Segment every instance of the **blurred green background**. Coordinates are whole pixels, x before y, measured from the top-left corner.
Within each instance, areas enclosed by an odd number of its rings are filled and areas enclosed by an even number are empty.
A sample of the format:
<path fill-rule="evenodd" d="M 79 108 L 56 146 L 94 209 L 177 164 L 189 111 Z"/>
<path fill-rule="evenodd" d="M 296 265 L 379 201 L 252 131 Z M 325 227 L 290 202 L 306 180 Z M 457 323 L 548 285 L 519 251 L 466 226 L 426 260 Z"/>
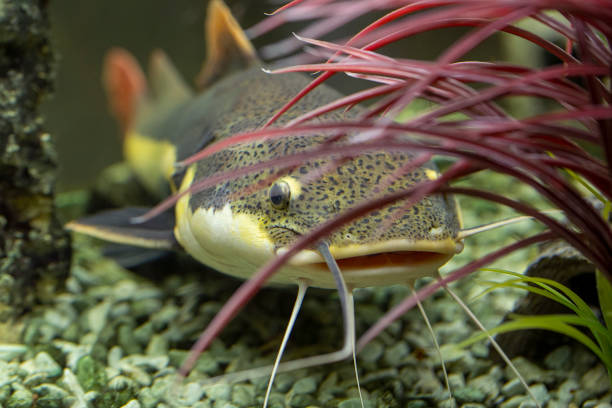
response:
<path fill-rule="evenodd" d="M 48 128 L 54 137 L 58 149 L 60 166 L 58 190 L 63 191 L 90 185 L 102 168 L 121 159 L 120 138 L 118 129 L 109 113 L 101 83 L 101 67 L 105 52 L 113 46 L 124 47 L 133 53 L 141 63 L 146 65 L 149 53 L 156 48 L 164 49 L 187 80 L 191 81 L 198 71 L 205 55 L 203 27 L 207 0 L 160 0 L 156 1 L 138 0 L 122 1 L 118 0 L 88 1 L 65 0 L 50 2 L 52 33 L 57 59 L 57 78 L 55 94 L 45 102 L 44 109 Z M 413 58 L 435 58 L 443 48 L 462 34 L 463 30 L 450 29 L 416 36 L 395 46 L 393 50 L 385 50 L 393 55 Z M 264 1 L 228 0 L 228 4 L 243 27 L 249 27 L 267 17 L 263 14 L 274 9 L 275 3 Z M 469 56 L 486 60 L 496 59 L 499 52 L 499 39 L 492 39 Z M 254 40 L 256 48 L 296 32 L 299 27 L 292 25 L 279 28 L 273 34 Z M 345 92 L 352 90 L 356 83 L 343 80 L 339 75 L 332 84 Z M 343 27 L 346 33 L 354 33 L 370 19 L 363 19 L 352 26 Z"/>

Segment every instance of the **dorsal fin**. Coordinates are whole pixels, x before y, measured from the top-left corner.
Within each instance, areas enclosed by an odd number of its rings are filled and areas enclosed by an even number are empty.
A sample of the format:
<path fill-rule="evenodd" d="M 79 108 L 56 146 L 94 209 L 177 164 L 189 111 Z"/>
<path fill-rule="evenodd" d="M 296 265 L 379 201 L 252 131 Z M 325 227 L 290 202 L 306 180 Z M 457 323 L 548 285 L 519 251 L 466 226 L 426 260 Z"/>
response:
<path fill-rule="evenodd" d="M 133 125 L 139 105 L 145 97 L 146 91 L 146 80 L 144 74 L 135 58 L 127 51 L 121 48 L 113 48 L 106 54 L 103 69 L 103 84 L 106 91 L 111 111 L 119 123 L 123 135 L 125 135 L 128 129 Z"/>
<path fill-rule="evenodd" d="M 179 102 L 183 101 L 191 96 L 192 92 L 165 53 L 161 50 L 157 49 L 151 55 L 149 69 L 150 85 L 156 99 L 170 101 L 165 103 Z"/>
<path fill-rule="evenodd" d="M 207 56 L 204 64 L 196 79 L 196 83 L 199 89 L 203 89 L 226 73 L 239 69 L 244 69 L 258 61 L 254 48 L 226 5 L 220 0 L 210 0 L 205 25 L 206 47 Z"/>

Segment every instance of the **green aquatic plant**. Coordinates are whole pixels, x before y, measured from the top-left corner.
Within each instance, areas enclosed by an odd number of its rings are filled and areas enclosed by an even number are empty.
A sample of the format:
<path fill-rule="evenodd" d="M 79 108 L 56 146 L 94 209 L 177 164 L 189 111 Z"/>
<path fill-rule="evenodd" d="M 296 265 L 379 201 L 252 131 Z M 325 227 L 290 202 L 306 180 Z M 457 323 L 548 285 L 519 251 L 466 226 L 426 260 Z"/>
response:
<path fill-rule="evenodd" d="M 612 285 L 600 272 L 596 271 L 596 281 L 598 298 L 601 311 L 601 318 L 593 310 L 589 304 L 567 286 L 552 279 L 528 276 L 497 268 L 486 268 L 482 270 L 508 275 L 510 278 L 502 282 L 488 282 L 489 287 L 481 295 L 497 289 L 512 288 L 523 290 L 545 297 L 567 308 L 572 313 L 529 315 L 510 314 L 511 320 L 489 330 L 485 333 L 480 333 L 457 345 L 462 348 L 468 346 L 491 335 L 519 330 L 537 329 L 553 331 L 572 338 L 581 343 L 594 353 L 601 361 L 607 369 L 609 378 L 612 384 Z"/>

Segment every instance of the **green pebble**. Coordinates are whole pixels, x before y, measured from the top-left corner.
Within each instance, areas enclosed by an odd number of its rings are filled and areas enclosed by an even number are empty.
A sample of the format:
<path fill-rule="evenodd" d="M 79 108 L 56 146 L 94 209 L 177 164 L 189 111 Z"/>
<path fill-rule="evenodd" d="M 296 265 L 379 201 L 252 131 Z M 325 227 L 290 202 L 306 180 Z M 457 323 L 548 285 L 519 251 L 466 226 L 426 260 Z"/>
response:
<path fill-rule="evenodd" d="M 294 384 L 291 391 L 295 394 L 309 394 L 315 392 L 317 388 L 317 384 L 316 380 L 312 377 L 308 377 L 297 380 Z"/>
<path fill-rule="evenodd" d="M 211 408 L 211 404 L 210 401 L 199 401 L 192 405 L 192 408 Z"/>
<path fill-rule="evenodd" d="M 45 408 L 54 408 L 62 405 L 62 402 L 69 396 L 68 392 L 56 385 L 47 383 L 46 384 L 42 384 L 32 389 L 38 396 L 36 403 L 36 407 Z"/>
<path fill-rule="evenodd" d="M 188 354 L 188 352 L 183 350 L 182 350 L 173 349 L 169 350 L 168 355 L 170 360 L 169 364 L 174 367 L 180 367 L 183 361 L 187 358 Z"/>
<path fill-rule="evenodd" d="M 140 318 L 152 315 L 154 313 L 159 311 L 163 305 L 159 299 L 151 298 L 143 299 L 137 300 L 132 303 L 132 307 L 131 311 L 133 318 Z"/>
<path fill-rule="evenodd" d="M 86 355 L 79 359 L 76 370 L 76 376 L 79 383 L 85 392 L 94 390 L 95 391 L 99 391 L 104 388 L 107 382 L 107 378 L 104 365 L 99 362 L 88 355 Z"/>
<path fill-rule="evenodd" d="M 153 384 L 150 388 L 144 388 L 151 391 L 152 397 L 156 398 L 160 400 L 164 398 L 168 395 L 169 390 L 174 386 L 176 379 L 175 375 L 165 375 L 167 376 L 156 378 Z"/>
<path fill-rule="evenodd" d="M 486 394 L 482 391 L 476 388 L 467 386 L 454 390 L 453 395 L 457 400 L 457 401 L 461 403 L 470 402 L 482 402 L 486 399 Z"/>
<path fill-rule="evenodd" d="M 150 340 L 154 333 L 153 324 L 150 322 L 146 322 L 133 330 L 133 336 L 135 340 L 140 344 L 147 344 Z"/>
<path fill-rule="evenodd" d="M 144 408 L 155 408 L 158 403 L 160 399 L 155 394 L 151 388 L 144 388 L 139 391 L 138 395 L 138 399 L 141 403 Z"/>
<path fill-rule="evenodd" d="M 219 368 L 218 362 L 214 358 L 214 356 L 210 353 L 205 352 L 199 357 L 194 367 L 194 371 L 201 372 L 208 374 L 214 374 L 218 372 Z"/>
<path fill-rule="evenodd" d="M 366 345 L 359 353 L 359 357 L 360 361 L 367 362 L 376 362 L 382 355 L 384 351 L 384 346 L 378 341 L 374 340 Z"/>
<path fill-rule="evenodd" d="M 78 342 L 78 341 L 80 337 L 80 331 L 79 324 L 77 323 L 71 323 L 62 333 L 62 339 L 71 342 Z"/>
<path fill-rule="evenodd" d="M 521 404 L 522 402 L 526 401 L 527 397 L 520 395 L 519 396 L 515 396 L 506 401 L 505 401 L 498 406 L 501 408 L 518 408 Z"/>
<path fill-rule="evenodd" d="M 155 334 L 151 336 L 150 335 L 150 339 L 145 351 L 147 355 L 155 356 L 159 356 L 161 355 L 166 356 L 168 353 L 168 340 L 161 334 Z"/>
<path fill-rule="evenodd" d="M 338 404 L 338 408 L 360 408 L 362 407 L 361 402 L 359 398 L 350 398 L 352 399 L 347 399 L 343 401 Z M 369 408 L 373 407 L 373 402 L 372 402 L 368 400 L 363 400 L 365 408 Z"/>
<path fill-rule="evenodd" d="M 514 378 L 506 383 L 502 386 L 501 391 L 506 397 L 510 397 L 521 394 L 525 391 L 524 388 L 523 384 L 521 382 L 518 378 Z"/>
<path fill-rule="evenodd" d="M 230 400 L 231 396 L 231 386 L 226 384 L 215 384 L 206 389 L 206 394 L 210 399 L 215 400 L 219 400 L 226 401 Z"/>
<path fill-rule="evenodd" d="M 136 336 L 135 338 L 134 328 L 127 324 L 124 324 L 119 327 L 118 332 L 118 343 L 122 348 L 125 352 L 126 355 L 137 354 L 142 354 L 142 347 L 138 343 Z"/>
<path fill-rule="evenodd" d="M 289 397 L 288 406 L 298 408 L 306 407 L 312 405 L 314 405 L 318 402 L 311 395 L 301 394 L 293 394 Z"/>
<path fill-rule="evenodd" d="M 408 402 L 405 407 L 408 408 L 424 408 L 428 407 L 428 405 L 425 401 L 421 400 L 414 400 Z"/>
<path fill-rule="evenodd" d="M 121 408 L 140 408 L 141 406 L 138 400 L 134 399 L 132 399 L 122 406 Z"/>
<path fill-rule="evenodd" d="M 0 386 L 0 402 L 4 401 L 8 399 L 10 394 L 11 394 L 11 388 L 10 384 L 6 384 L 2 386 Z"/>
<path fill-rule="evenodd" d="M 12 395 L 10 396 L 6 405 L 7 408 L 30 408 L 33 404 L 33 394 L 28 390 L 24 388 L 21 388 L 14 391 Z"/>
<path fill-rule="evenodd" d="M 398 377 L 398 370 L 395 368 L 386 368 L 388 369 L 383 369 L 369 372 L 362 377 L 362 383 L 369 383 L 379 381 L 383 381 L 393 379 Z"/>
<path fill-rule="evenodd" d="M 119 376 L 110 381 L 108 389 L 102 391 L 95 400 L 95 404 L 91 404 L 94 406 L 107 407 L 121 407 L 136 397 L 135 392 L 136 387 L 134 381 L 122 376 Z"/>
<path fill-rule="evenodd" d="M 270 395 L 268 403 L 269 408 L 284 408 L 285 406 L 285 397 L 282 393 L 272 392 Z M 263 398 L 259 401 L 261 405 L 263 402 Z"/>
<path fill-rule="evenodd" d="M 46 352 L 42 351 L 37 354 L 33 360 L 27 361 L 20 366 L 30 374 L 42 374 L 47 377 L 55 377 L 60 375 L 62 371 L 61 366 Z"/>
<path fill-rule="evenodd" d="M 398 342 L 386 350 L 384 354 L 384 362 L 389 366 L 398 366 L 402 364 L 404 358 L 409 355 L 410 350 L 408 344 L 404 342 Z"/>
<path fill-rule="evenodd" d="M 233 387 L 232 394 L 232 402 L 240 406 L 247 406 L 252 405 L 255 401 L 255 393 L 254 386 L 242 384 L 238 384 Z"/>

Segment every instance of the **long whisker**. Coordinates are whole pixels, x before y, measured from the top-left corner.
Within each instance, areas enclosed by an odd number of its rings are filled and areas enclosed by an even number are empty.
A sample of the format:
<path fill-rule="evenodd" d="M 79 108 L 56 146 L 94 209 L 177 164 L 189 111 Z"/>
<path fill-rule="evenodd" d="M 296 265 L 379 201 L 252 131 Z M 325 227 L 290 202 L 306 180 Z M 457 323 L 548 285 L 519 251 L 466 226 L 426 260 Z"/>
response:
<path fill-rule="evenodd" d="M 358 391 L 362 408 L 365 408 L 360 385 L 356 361 L 355 332 L 354 304 L 352 294 L 348 289 L 338 265 L 335 259 L 332 255 L 329 249 L 329 245 L 325 241 L 321 241 L 317 246 L 317 250 L 320 252 L 328 266 L 328 267 L 334 278 L 337 287 L 343 315 L 345 335 L 345 346 L 349 343 L 352 354 Z"/>
<path fill-rule="evenodd" d="M 263 404 L 263 408 L 267 407 L 269 398 L 274 380 L 276 374 L 283 354 L 300 309 L 309 283 L 303 279 L 298 279 L 298 291 L 289 322 L 288 321 L 287 327 L 272 370 L 269 380 Z"/>
<path fill-rule="evenodd" d="M 445 379 L 446 387 L 449 392 L 449 400 L 453 401 L 453 396 L 447 371 L 443 356 L 433 328 L 426 314 L 421 302 L 416 295 L 413 283 L 409 281 L 408 286 L 410 287 L 412 294 L 416 299 L 416 303 L 425 322 L 431 335 L 432 339 L 440 360 L 443 373 Z"/>
<path fill-rule="evenodd" d="M 525 380 L 516 367 L 492 336 L 488 332 L 477 317 L 473 313 L 467 305 L 440 279 L 439 280 L 447 293 L 451 296 L 470 318 L 482 332 L 486 334 L 490 342 L 508 366 L 515 374 L 527 392 L 538 408 L 542 408 L 538 400 L 532 392 Z"/>

